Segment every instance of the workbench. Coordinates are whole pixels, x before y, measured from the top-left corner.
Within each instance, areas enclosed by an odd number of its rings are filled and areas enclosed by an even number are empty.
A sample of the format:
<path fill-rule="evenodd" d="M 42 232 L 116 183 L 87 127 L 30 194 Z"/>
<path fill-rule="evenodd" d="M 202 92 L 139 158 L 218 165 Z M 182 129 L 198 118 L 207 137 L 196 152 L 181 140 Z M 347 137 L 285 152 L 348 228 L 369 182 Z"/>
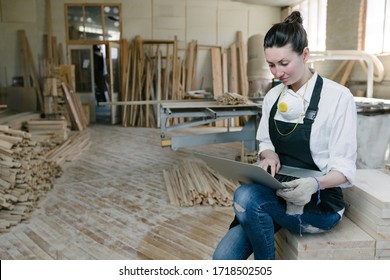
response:
<path fill-rule="evenodd" d="M 207 101 L 201 100 L 187 100 L 175 102 L 165 102 L 161 103 L 160 112 L 161 144 L 164 147 L 170 147 L 174 150 L 184 147 L 190 147 L 207 144 L 234 142 L 242 141 L 249 150 L 254 151 L 257 149 L 256 136 L 257 128 L 261 115 L 261 100 L 249 100 L 246 104 L 230 105 L 222 105 L 214 100 Z M 168 132 L 179 129 L 210 124 L 223 120 L 227 120 L 226 132 L 220 132 L 180 136 L 167 136 Z M 230 120 L 237 117 L 246 117 L 247 120 L 240 131 L 231 131 L 231 125 Z M 174 124 L 169 124 L 175 119 L 180 119 Z"/>

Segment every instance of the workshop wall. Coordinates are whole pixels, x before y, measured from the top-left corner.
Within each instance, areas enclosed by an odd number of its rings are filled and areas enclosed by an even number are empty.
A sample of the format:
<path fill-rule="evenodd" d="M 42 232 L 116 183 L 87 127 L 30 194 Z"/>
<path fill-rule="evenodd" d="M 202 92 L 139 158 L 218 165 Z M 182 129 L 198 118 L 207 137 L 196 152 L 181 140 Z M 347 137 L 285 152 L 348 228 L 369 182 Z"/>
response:
<path fill-rule="evenodd" d="M 199 44 L 228 46 L 235 40 L 236 32 L 241 30 L 245 41 L 253 34 L 265 33 L 272 24 L 278 22 L 281 18 L 281 8 L 244 4 L 237 1 L 225 0 L 92 0 L 51 0 L 52 28 L 53 35 L 57 37 L 57 41 L 65 46 L 64 3 L 121 3 L 122 9 L 123 38 L 131 40 L 137 35 L 141 35 L 144 39 L 172 39 L 177 36 L 180 48 L 184 49 L 190 40 L 198 40 Z M 19 41 L 17 35 L 17 30 L 24 29 L 27 35 L 37 68 L 39 60 L 43 53 L 43 36 L 47 31 L 45 13 L 45 0 L 0 0 L 0 89 L 10 85 L 13 77 L 23 75 Z M 360 4 L 360 0 L 328 0 L 327 49 L 357 49 L 358 35 L 358 20 Z M 366 75 L 358 63 L 354 68 L 349 86 L 354 93 L 365 86 Z M 211 70 L 209 66 L 210 58 L 208 52 L 200 52 L 198 59 L 200 65 L 199 70 L 202 74 L 197 77 L 206 77 L 204 86 L 211 85 Z M 390 99 L 390 71 L 386 71 L 385 80 L 381 83 L 375 83 L 374 97 Z M 322 64 L 318 66 L 324 76 L 330 75 L 337 65 L 333 63 L 326 66 Z M 379 56 L 386 70 L 390 69 L 390 56 Z"/>
<path fill-rule="evenodd" d="M 64 19 L 64 3 L 120 3 L 122 7 L 122 37 L 131 40 L 138 34 L 145 39 L 165 39 L 172 40 L 177 35 L 179 49 L 185 49 L 190 40 L 197 40 L 198 44 L 211 45 L 217 45 L 227 47 L 236 40 L 236 31 L 242 31 L 244 42 L 251 35 L 259 33 L 265 33 L 272 24 L 280 20 L 280 8 L 244 4 L 227 0 L 104 0 L 51 0 L 52 30 L 53 36 L 57 36 L 57 42 L 66 47 L 66 39 Z M 1 49 L 5 51 L 0 53 L 0 88 L 11 84 L 12 77 L 22 75 L 22 64 L 19 56 L 20 50 L 17 35 L 17 30 L 21 29 L 25 30 L 33 52 L 36 64 L 43 53 L 43 35 L 47 33 L 45 14 L 45 0 L 0 0 L 1 14 L 7 14 L 0 22 Z M 199 66 L 203 63 L 206 67 L 199 67 L 199 70 L 205 78 L 205 86 L 211 86 L 211 70 L 208 66 L 210 58 L 209 52 L 200 53 L 198 60 Z"/>

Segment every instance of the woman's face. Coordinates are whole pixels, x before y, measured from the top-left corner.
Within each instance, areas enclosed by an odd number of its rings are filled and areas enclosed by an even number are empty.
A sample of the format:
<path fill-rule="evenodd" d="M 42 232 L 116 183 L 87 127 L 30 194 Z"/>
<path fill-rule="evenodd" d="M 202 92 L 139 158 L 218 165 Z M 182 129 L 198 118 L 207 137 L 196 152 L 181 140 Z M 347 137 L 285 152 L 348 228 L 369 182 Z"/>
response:
<path fill-rule="evenodd" d="M 306 82 L 306 62 L 309 56 L 309 51 L 306 47 L 301 55 L 292 50 L 291 44 L 287 44 L 286 46 L 280 47 L 265 48 L 265 57 L 268 64 L 270 68 L 271 73 L 284 84 L 288 86 L 290 85 L 292 86 L 297 85 L 298 88 Z"/>

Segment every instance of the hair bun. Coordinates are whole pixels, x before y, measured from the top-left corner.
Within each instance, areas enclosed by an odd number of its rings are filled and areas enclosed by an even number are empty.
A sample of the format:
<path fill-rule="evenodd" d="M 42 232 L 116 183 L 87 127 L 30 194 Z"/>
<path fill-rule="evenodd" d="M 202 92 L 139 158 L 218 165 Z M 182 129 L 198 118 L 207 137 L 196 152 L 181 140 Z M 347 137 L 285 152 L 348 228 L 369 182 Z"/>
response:
<path fill-rule="evenodd" d="M 298 11 L 294 11 L 283 21 L 286 23 L 297 23 L 302 24 L 303 22 L 303 18 L 302 20 L 301 13 Z"/>

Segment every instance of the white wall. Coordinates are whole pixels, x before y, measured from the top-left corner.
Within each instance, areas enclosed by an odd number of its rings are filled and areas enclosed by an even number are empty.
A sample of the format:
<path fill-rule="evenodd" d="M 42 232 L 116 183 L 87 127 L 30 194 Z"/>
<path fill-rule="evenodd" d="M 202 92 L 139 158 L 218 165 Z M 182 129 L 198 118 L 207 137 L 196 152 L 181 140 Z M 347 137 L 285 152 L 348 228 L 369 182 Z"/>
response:
<path fill-rule="evenodd" d="M 236 40 L 236 31 L 242 31 L 244 40 L 254 34 L 266 32 L 272 24 L 280 20 L 280 8 L 244 4 L 239 2 L 227 0 L 96 0 L 51 0 L 52 32 L 57 38 L 57 42 L 66 46 L 66 39 L 64 19 L 64 3 L 120 3 L 122 7 L 122 37 L 131 41 L 137 34 L 146 39 L 166 39 L 170 40 L 177 36 L 180 47 L 183 51 L 191 40 L 197 40 L 198 44 L 228 47 Z M 0 88 L 10 84 L 12 77 L 23 75 L 20 54 L 20 47 L 17 36 L 17 30 L 24 29 L 28 37 L 37 68 L 43 53 L 43 35 L 47 33 L 46 21 L 45 0 L 0 0 L 1 9 L 0 36 Z M 210 60 L 209 52 L 205 49 L 199 52 L 198 60 L 199 70 L 205 78 L 206 83 L 211 81 L 211 70 L 208 64 Z"/>
<path fill-rule="evenodd" d="M 198 44 L 228 46 L 235 41 L 237 31 L 242 31 L 244 40 L 257 33 L 264 34 L 272 24 L 280 21 L 281 12 L 280 8 L 244 4 L 237 1 L 224 0 L 81 0 L 51 0 L 52 29 L 53 35 L 57 37 L 57 41 L 65 46 L 64 3 L 120 3 L 122 7 L 122 31 L 123 37 L 131 41 L 137 34 L 146 39 L 172 39 L 177 36 L 181 50 L 185 49 L 188 42 L 192 40 L 197 40 Z M 0 0 L 0 88 L 10 84 L 13 76 L 22 76 L 22 66 L 21 51 L 17 31 L 21 29 L 25 30 L 32 50 L 36 67 L 40 66 L 39 61 L 43 53 L 43 35 L 47 32 L 45 12 L 45 0 Z M 328 49 L 344 49 L 357 48 L 357 20 L 360 0 L 350 0 L 346 1 L 328 0 L 328 16 L 327 37 Z M 205 47 L 199 52 L 198 61 L 198 85 L 203 76 L 206 86 L 211 84 L 210 53 Z M 390 99 L 390 85 L 390 56 L 380 56 L 385 68 L 385 81 L 375 85 L 374 97 Z M 361 67 L 357 64 L 352 74 L 351 88 L 353 92 L 364 87 L 366 76 Z M 331 63 L 330 67 L 321 66 L 321 74 L 326 76 L 331 74 L 337 65 Z M 348 12 L 347 16 L 342 15 Z"/>

